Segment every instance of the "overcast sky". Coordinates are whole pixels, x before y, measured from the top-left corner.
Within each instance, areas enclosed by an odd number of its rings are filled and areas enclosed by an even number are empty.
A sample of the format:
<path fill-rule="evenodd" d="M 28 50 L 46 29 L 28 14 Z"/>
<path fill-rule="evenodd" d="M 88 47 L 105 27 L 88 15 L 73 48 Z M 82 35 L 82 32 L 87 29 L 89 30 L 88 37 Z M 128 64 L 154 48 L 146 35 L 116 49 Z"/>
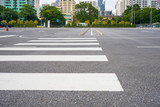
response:
<path fill-rule="evenodd" d="M 106 10 L 112 10 L 114 14 L 115 9 L 115 5 L 117 0 L 105 0 L 106 4 Z M 44 4 L 45 3 L 50 4 L 56 0 L 40 0 L 40 4 Z"/>

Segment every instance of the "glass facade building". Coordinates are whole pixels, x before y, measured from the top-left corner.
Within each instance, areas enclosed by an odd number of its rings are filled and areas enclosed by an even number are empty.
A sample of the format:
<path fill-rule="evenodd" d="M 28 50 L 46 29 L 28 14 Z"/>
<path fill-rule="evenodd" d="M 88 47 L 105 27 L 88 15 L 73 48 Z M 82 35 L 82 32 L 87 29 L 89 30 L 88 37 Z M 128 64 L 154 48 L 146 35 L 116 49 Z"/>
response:
<path fill-rule="evenodd" d="M 100 7 L 100 11 L 105 11 L 105 1 L 101 0 L 98 0 L 98 6 Z"/>

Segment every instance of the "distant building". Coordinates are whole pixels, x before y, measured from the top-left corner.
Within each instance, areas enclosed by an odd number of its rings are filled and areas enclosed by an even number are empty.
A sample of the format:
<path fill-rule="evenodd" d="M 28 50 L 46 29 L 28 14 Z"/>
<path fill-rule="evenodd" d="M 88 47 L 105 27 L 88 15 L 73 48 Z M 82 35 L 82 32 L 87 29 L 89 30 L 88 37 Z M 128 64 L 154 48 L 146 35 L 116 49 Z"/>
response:
<path fill-rule="evenodd" d="M 53 3 L 51 3 L 51 6 L 58 7 L 59 7 L 59 0 L 57 0 Z"/>
<path fill-rule="evenodd" d="M 148 2 L 151 0 L 129 0 L 130 7 L 131 6 L 135 4 L 138 4 L 139 5 L 141 9 L 147 7 L 148 6 Z"/>
<path fill-rule="evenodd" d="M 105 1 L 101 0 L 98 0 L 98 6 L 100 7 L 100 11 L 105 11 Z"/>
<path fill-rule="evenodd" d="M 157 0 L 157 9 L 160 9 L 160 0 Z"/>
<path fill-rule="evenodd" d="M 157 8 L 158 4 L 157 5 L 157 0 L 117 0 L 116 5 L 116 15 L 121 16 L 119 15 L 123 15 L 122 14 L 127 8 L 127 6 L 131 6 L 135 4 L 138 4 L 139 5 L 141 9 L 147 7 Z"/>
<path fill-rule="evenodd" d="M 100 10 L 100 6 L 99 8 L 98 4 L 96 0 L 80 0 L 79 2 L 89 3 L 93 5 L 92 6 L 96 8 L 96 10 L 97 8 L 99 12 Z"/>
<path fill-rule="evenodd" d="M 3 0 L 0 0 L 0 5 L 3 5 Z"/>
<path fill-rule="evenodd" d="M 3 0 L 3 6 L 6 7 L 11 8 L 17 11 L 18 12 L 19 12 L 24 4 L 28 4 L 34 7 L 34 0 Z"/>
<path fill-rule="evenodd" d="M 99 12 L 99 16 L 105 15 L 104 14 L 105 8 L 105 1 L 101 0 L 98 0 L 98 5 L 100 9 Z"/>
<path fill-rule="evenodd" d="M 64 15 L 65 13 L 65 16 L 64 16 L 66 20 L 66 21 L 71 20 L 73 21 L 73 17 L 75 9 L 75 4 L 76 4 L 75 0 L 60 0 L 59 5 L 60 3 L 61 10 Z"/>
<path fill-rule="evenodd" d="M 156 8 L 157 6 L 157 0 L 151 0 L 150 3 L 147 4 L 153 8 Z"/>
<path fill-rule="evenodd" d="M 126 7 L 126 5 L 125 0 L 118 0 L 116 3 L 116 7 L 115 5 L 116 10 L 116 14 L 117 16 L 121 16 L 124 11 Z"/>
<path fill-rule="evenodd" d="M 109 16 L 113 15 L 112 12 L 112 11 L 99 11 L 99 15 L 102 16 L 106 16 L 111 15 Z M 100 12 L 101 12 L 101 13 L 100 14 Z"/>
<path fill-rule="evenodd" d="M 34 8 L 35 8 L 37 13 L 37 17 L 40 18 L 40 0 L 35 0 L 34 3 Z"/>

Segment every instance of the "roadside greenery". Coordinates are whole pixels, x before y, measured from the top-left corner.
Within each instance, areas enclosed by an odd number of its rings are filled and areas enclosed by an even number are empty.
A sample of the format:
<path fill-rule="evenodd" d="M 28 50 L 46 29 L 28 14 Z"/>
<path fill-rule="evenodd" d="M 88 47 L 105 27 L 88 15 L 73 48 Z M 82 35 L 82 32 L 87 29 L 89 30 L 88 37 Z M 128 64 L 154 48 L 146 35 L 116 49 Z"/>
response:
<path fill-rule="evenodd" d="M 17 27 L 36 27 L 38 23 L 38 21 L 37 20 L 33 21 L 32 20 L 28 21 L 29 20 L 24 21 L 24 22 L 19 19 L 15 20 L 12 20 L 8 22 L 5 20 L 3 20 L 0 22 L 6 25 Z"/>
<path fill-rule="evenodd" d="M 5 7 L 0 5 L 0 22 L 4 24 L 4 25 L 8 25 L 14 27 L 36 27 L 38 24 L 38 18 L 37 18 L 35 9 L 31 6 L 27 4 L 23 5 L 23 6 L 20 12 L 18 14 L 18 12 L 14 10 L 9 8 L 5 8 Z"/>
<path fill-rule="evenodd" d="M 86 20 L 88 24 L 92 24 L 90 23 L 94 22 L 95 19 L 98 19 L 98 10 L 94 7 L 91 5 L 93 4 L 81 2 L 78 4 L 76 4 L 75 9 L 75 15 L 76 19 L 80 21 L 81 22 L 85 22 Z"/>
<path fill-rule="evenodd" d="M 133 24 L 145 24 L 150 23 L 151 9 L 151 8 L 147 7 L 142 9 L 141 10 L 138 4 L 134 4 L 133 7 Z M 131 6 L 128 6 L 126 10 L 124 12 L 120 18 L 119 16 L 116 20 L 118 21 L 116 22 L 122 21 L 126 21 L 130 22 L 131 20 Z M 153 18 L 152 23 L 160 22 L 160 9 L 152 8 L 152 20 Z"/>
<path fill-rule="evenodd" d="M 65 20 L 64 16 L 60 10 L 53 6 L 48 6 L 50 5 L 46 6 L 41 10 L 40 15 L 43 21 L 43 22 L 47 22 L 49 19 L 51 23 L 51 25 L 58 25 L 63 24 L 64 25 L 65 24 Z M 57 22 L 57 18 L 59 21 L 60 22 Z"/>
<path fill-rule="evenodd" d="M 36 10 L 30 5 L 26 4 L 24 5 L 23 5 L 20 12 L 19 13 L 19 17 L 23 19 L 24 21 L 29 20 L 37 20 L 38 19 L 36 15 Z"/>
<path fill-rule="evenodd" d="M 8 22 L 9 21 L 13 20 L 17 20 L 18 18 L 18 12 L 14 10 L 9 8 L 5 8 L 5 7 L 0 5 L 0 21 L 5 20 Z"/>

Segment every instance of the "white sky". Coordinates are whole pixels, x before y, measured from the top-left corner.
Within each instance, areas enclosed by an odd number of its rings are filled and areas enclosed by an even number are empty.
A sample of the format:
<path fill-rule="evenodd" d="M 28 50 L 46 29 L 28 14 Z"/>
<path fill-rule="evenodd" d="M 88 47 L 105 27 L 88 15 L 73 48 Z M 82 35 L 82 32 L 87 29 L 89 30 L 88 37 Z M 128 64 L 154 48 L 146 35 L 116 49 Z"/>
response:
<path fill-rule="evenodd" d="M 117 0 L 105 0 L 106 4 L 106 10 L 112 10 L 114 14 L 115 10 L 115 5 Z M 43 3 L 52 4 L 50 3 L 55 2 L 55 0 L 40 0 L 40 4 L 45 4 Z"/>

